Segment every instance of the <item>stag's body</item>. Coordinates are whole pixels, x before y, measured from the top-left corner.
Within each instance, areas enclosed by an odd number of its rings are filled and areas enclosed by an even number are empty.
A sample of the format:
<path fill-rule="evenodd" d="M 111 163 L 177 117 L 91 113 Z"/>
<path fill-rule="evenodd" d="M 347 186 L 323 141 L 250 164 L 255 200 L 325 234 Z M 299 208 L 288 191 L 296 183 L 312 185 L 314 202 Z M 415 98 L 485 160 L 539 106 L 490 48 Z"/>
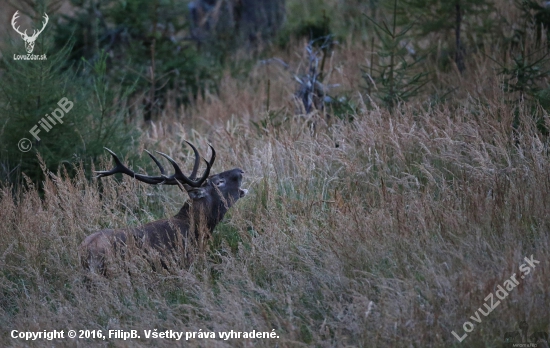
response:
<path fill-rule="evenodd" d="M 104 274 L 106 273 L 105 262 L 113 257 L 116 250 L 122 249 L 126 246 L 132 244 L 140 248 L 153 248 L 163 255 L 169 254 L 187 247 L 191 239 L 200 244 L 209 236 L 233 203 L 246 194 L 246 190 L 240 189 L 243 171 L 238 168 L 208 177 L 210 168 L 215 158 L 215 153 L 212 148 L 213 155 L 202 178 L 195 181 L 195 176 L 198 166 L 198 154 L 196 149 L 190 144 L 195 152 L 196 160 L 192 175 L 188 178 L 184 176 L 179 168 L 171 158 L 161 153 L 165 157 L 173 164 L 176 173 L 170 177 L 165 176 L 164 169 L 156 159 L 149 153 L 163 174 L 159 177 L 152 177 L 134 173 L 122 165 L 117 156 L 109 150 L 116 162 L 116 167 L 110 171 L 99 172 L 101 177 L 119 173 L 124 173 L 144 182 L 152 184 L 165 184 L 178 185 L 186 189 L 191 200 L 185 204 L 174 217 L 155 221 L 136 228 L 112 229 L 107 229 L 96 232 L 86 238 L 81 245 L 81 258 L 83 266 L 89 270 Z"/>

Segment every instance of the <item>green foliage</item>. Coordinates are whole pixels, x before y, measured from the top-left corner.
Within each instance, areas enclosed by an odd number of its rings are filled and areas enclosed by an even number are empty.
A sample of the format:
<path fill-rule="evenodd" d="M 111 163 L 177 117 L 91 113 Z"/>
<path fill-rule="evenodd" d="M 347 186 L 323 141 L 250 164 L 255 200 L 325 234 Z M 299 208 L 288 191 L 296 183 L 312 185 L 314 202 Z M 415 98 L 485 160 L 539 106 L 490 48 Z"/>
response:
<path fill-rule="evenodd" d="M 547 49 L 543 49 L 543 51 L 538 51 L 527 55 L 519 54 L 513 57 L 511 64 L 507 66 L 503 66 L 499 73 L 505 77 L 503 84 L 504 91 L 512 93 L 517 92 L 522 99 L 526 96 L 535 97 L 543 88 L 541 82 L 550 75 L 550 63 L 549 52 L 543 52 Z"/>
<path fill-rule="evenodd" d="M 102 51 L 98 59 L 93 63 L 87 63 L 87 69 L 84 69 L 83 75 L 83 79 L 91 98 L 87 99 L 87 103 L 86 107 L 92 114 L 91 121 L 93 122 L 92 127 L 95 131 L 91 134 L 96 142 L 100 144 L 107 144 L 121 136 L 119 134 L 122 130 L 125 134 L 119 143 L 114 143 L 110 146 L 117 146 L 122 145 L 122 149 L 128 149 L 127 145 L 131 138 L 137 135 L 134 130 L 128 130 L 122 122 L 128 117 L 128 107 L 127 102 L 130 95 L 134 90 L 133 85 L 129 88 L 120 87 L 126 85 L 124 79 L 117 84 L 111 84 L 107 76 L 107 57 L 106 53 Z"/>
<path fill-rule="evenodd" d="M 258 121 L 251 121 L 251 123 L 254 127 L 259 135 L 265 134 L 269 134 L 271 131 L 275 132 L 284 125 L 287 124 L 290 119 L 282 108 L 278 110 L 270 110 L 266 111 L 266 116 Z"/>
<path fill-rule="evenodd" d="M 287 47 L 293 38 L 312 40 L 317 40 L 322 37 L 330 36 L 334 37 L 337 41 L 344 41 L 348 36 L 352 35 L 354 40 L 360 40 L 368 34 L 366 18 L 360 15 L 362 13 L 373 13 L 378 5 L 379 0 L 345 0 L 329 1 L 307 0 L 286 0 L 286 21 L 280 33 L 279 33 L 277 42 L 282 47 Z M 322 41 L 317 41 L 317 43 L 322 43 Z"/>
<path fill-rule="evenodd" d="M 243 241 L 239 233 L 239 230 L 234 227 L 224 223 L 220 223 L 216 228 L 215 232 L 213 233 L 213 237 L 209 243 L 210 245 L 210 249 L 214 252 L 212 256 L 215 260 L 217 253 L 223 254 L 227 252 L 227 250 L 223 250 L 224 242 L 230 248 L 231 253 L 237 253 L 239 246 Z M 248 243 L 246 247 L 249 247 Z"/>
<path fill-rule="evenodd" d="M 384 20 L 379 23 L 370 17 L 377 40 L 372 39 L 373 44 L 369 67 L 363 67 L 363 76 L 366 83 L 366 92 L 369 97 L 376 99 L 385 107 L 392 112 L 399 102 L 408 100 L 419 93 L 421 88 L 428 82 L 428 72 L 418 71 L 418 67 L 423 59 L 409 52 L 408 45 L 409 32 L 413 25 L 408 25 L 402 28 L 398 27 L 397 19 L 399 14 L 398 1 L 394 0 L 394 6 L 392 12 L 392 23 Z M 378 52 L 377 57 L 374 56 L 374 52 Z"/>
<path fill-rule="evenodd" d="M 550 109 L 549 90 L 547 86 L 547 80 L 550 75 L 550 58 L 549 43 L 547 39 L 543 39 L 546 35 L 542 28 L 547 24 L 544 20 L 547 9 L 541 7 L 530 1 L 517 1 L 516 6 L 521 12 L 522 21 L 515 27 L 511 43 L 508 50 L 510 61 L 501 62 L 492 58 L 500 67 L 498 74 L 502 76 L 502 89 L 509 94 L 510 98 L 509 102 L 514 106 L 515 117 L 513 125 L 516 131 L 520 124 L 518 109 L 521 102 L 529 103 L 532 110 L 531 115 L 535 120 L 538 130 L 543 134 L 549 134 L 543 115 L 537 107 L 541 106 L 547 113 Z"/>
<path fill-rule="evenodd" d="M 442 63 L 442 67 L 449 67 L 448 63 L 453 59 L 461 72 L 465 69 L 464 56 L 467 52 L 474 51 L 483 47 L 487 44 L 490 45 L 503 36 L 499 29 L 503 27 L 501 18 L 497 13 L 492 0 L 461 0 L 451 1 L 429 0 L 402 0 L 402 4 L 407 10 L 399 14 L 399 20 L 402 25 L 407 25 L 414 23 L 412 36 L 418 39 L 430 38 L 431 44 L 424 48 L 425 52 L 431 54 L 435 52 L 440 56 L 434 59 Z M 451 58 L 451 59 L 441 59 L 441 56 Z M 414 48 L 422 50 L 419 46 Z"/>
<path fill-rule="evenodd" d="M 515 110 L 514 128 L 517 129 L 520 123 L 519 119 L 518 106 L 519 102 L 527 102 L 531 104 L 532 110 L 531 115 L 535 120 L 538 130 L 543 134 L 548 135 L 549 132 L 545 123 L 544 116 L 537 108 L 540 104 L 548 113 L 550 104 L 549 93 L 549 89 L 543 86 L 546 78 L 550 76 L 550 59 L 549 54 L 545 48 L 543 52 L 539 51 L 526 56 L 519 54 L 512 58 L 511 64 L 502 67 L 499 72 L 504 78 L 503 85 L 503 89 L 511 95 L 511 103 L 516 105 Z"/>
<path fill-rule="evenodd" d="M 285 18 L 285 0 L 238 0 L 194 0 L 189 3 L 191 30 L 191 38 L 196 41 L 204 52 L 224 62 L 238 49 L 245 48 L 250 52 L 257 53 L 257 49 L 270 42 L 275 38 Z"/>
<path fill-rule="evenodd" d="M 432 33 L 440 33 L 447 37 L 452 38 L 451 32 L 455 31 L 457 11 L 457 5 L 463 20 L 462 25 L 469 31 L 479 33 L 487 28 L 492 27 L 492 15 L 495 9 L 493 3 L 488 0 L 461 0 L 451 1 L 429 0 L 402 0 L 403 7 L 407 9 L 402 14 L 407 20 L 416 22 L 415 31 L 421 36 L 425 36 Z"/>
<path fill-rule="evenodd" d="M 332 36 L 330 19 L 324 10 L 320 15 L 305 17 L 300 17 L 292 21 L 289 21 L 278 36 L 278 44 L 282 47 L 287 47 L 292 37 L 297 38 L 306 38 L 311 41 L 317 43 L 322 43 L 322 37 Z"/>
<path fill-rule="evenodd" d="M 355 115 L 358 113 L 358 108 L 353 99 L 345 95 L 343 95 L 338 97 L 331 100 L 327 105 L 330 111 L 330 115 L 331 115 L 340 120 L 345 120 L 351 122 L 355 119 Z"/>
<path fill-rule="evenodd" d="M 94 61 L 100 57 L 102 50 L 109 55 L 107 75 L 114 81 L 122 81 L 127 83 L 125 87 L 135 87 L 132 96 L 138 98 L 144 107 L 144 121 L 155 120 L 165 107 L 168 91 L 172 91 L 177 104 L 187 104 L 199 94 L 201 89 L 207 88 L 215 91 L 221 68 L 212 57 L 201 55 L 191 42 L 182 41 L 182 32 L 188 28 L 188 11 L 185 3 L 172 0 L 132 0 L 128 1 L 114 0 L 99 2 L 88 0 L 81 1 L 73 0 L 76 10 L 74 14 L 64 17 L 64 22 L 57 28 L 56 39 L 58 48 L 73 36 L 78 43 L 71 52 L 71 61 L 77 61 L 82 57 Z M 131 78 L 122 80 L 125 76 Z"/>
<path fill-rule="evenodd" d="M 127 95 L 123 90 L 109 85 L 105 78 L 105 55 L 82 71 L 82 75 L 90 78 L 79 77 L 72 71 L 63 69 L 72 46 L 67 45 L 56 52 L 45 39 L 34 48 L 36 52 L 47 52 L 47 60 L 13 60 L 13 53 L 21 53 L 21 46 L 10 47 L 2 62 L 3 70 L 3 83 L 0 87 L 0 156 L 3 161 L 2 176 L 6 181 L 20 182 L 22 172 L 33 182 L 40 182 L 43 175 L 37 155 L 39 154 L 48 170 L 56 172 L 60 165 L 69 164 L 68 170 L 72 171 L 72 165 L 81 162 L 87 164 L 92 160 L 98 160 L 103 151 L 103 146 L 122 148 L 130 146 L 136 133 L 131 126 L 123 125 L 123 118 L 127 110 L 124 105 Z M 33 147 L 27 152 L 23 152 L 18 149 L 19 144 Z M 24 138 L 29 140 L 19 143 Z M 62 117 L 57 119 L 54 114 Z"/>
<path fill-rule="evenodd" d="M 541 6 L 540 1 L 530 0 L 516 0 L 515 3 L 517 8 L 521 10 L 524 23 L 534 23 L 536 27 L 536 35 L 537 41 L 540 41 L 542 31 L 545 31 L 547 35 L 550 33 L 550 8 Z M 524 34 L 524 30 L 517 28 L 515 30 L 516 34 Z"/>

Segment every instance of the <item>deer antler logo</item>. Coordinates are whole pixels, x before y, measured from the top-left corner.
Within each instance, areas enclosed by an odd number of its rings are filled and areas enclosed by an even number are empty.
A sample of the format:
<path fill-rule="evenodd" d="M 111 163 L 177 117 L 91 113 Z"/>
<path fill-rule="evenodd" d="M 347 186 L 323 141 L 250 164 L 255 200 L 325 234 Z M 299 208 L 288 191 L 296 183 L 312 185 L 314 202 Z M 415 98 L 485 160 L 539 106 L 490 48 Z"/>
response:
<path fill-rule="evenodd" d="M 38 30 L 34 29 L 31 37 L 26 34 L 27 29 L 23 32 L 19 31 L 19 26 L 16 27 L 16 21 L 19 17 L 18 15 L 18 11 L 16 11 L 12 18 L 12 22 L 11 23 L 14 30 L 19 34 L 20 34 L 22 38 L 25 42 L 25 46 L 26 50 L 29 54 L 33 52 L 35 43 L 35 41 L 40 33 L 44 30 L 49 20 L 47 15 L 45 12 L 43 18 L 45 19 L 42 29 Z"/>

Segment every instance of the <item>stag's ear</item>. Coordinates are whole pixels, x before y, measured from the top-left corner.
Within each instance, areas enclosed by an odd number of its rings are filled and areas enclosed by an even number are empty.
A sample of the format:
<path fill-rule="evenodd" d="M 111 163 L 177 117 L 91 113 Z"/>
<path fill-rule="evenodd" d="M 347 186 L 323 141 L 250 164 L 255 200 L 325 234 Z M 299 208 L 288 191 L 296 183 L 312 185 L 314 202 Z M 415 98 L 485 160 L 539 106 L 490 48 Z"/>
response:
<path fill-rule="evenodd" d="M 200 187 L 201 188 L 194 188 L 190 190 L 187 191 L 190 198 L 194 200 L 196 200 L 202 198 L 206 196 L 206 191 L 204 188 Z"/>

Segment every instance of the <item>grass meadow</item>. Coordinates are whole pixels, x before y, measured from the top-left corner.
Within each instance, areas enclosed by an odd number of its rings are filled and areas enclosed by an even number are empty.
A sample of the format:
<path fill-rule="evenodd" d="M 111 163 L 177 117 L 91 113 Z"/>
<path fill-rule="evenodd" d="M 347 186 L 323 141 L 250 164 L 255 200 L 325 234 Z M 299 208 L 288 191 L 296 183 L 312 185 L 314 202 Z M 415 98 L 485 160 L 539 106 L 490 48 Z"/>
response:
<path fill-rule="evenodd" d="M 353 44 L 352 37 L 338 48 L 327 62 L 330 83 L 339 84 L 356 107 L 351 119 L 326 118 L 320 111 L 297 117 L 292 74 L 307 62 L 302 55 L 304 42 L 297 42 L 291 50 L 276 53 L 294 69 L 274 64 L 257 64 L 248 77 L 224 75 L 219 94 L 208 93 L 186 109 L 168 103 L 161 121 L 144 127 L 136 153 L 146 157 L 144 149 L 167 152 L 190 170 L 193 156 L 182 140 L 194 142 L 206 158 L 210 142 L 218 153 L 213 173 L 239 167 L 246 171 L 243 186 L 250 194 L 238 201 L 212 235 L 208 251 L 197 254 L 191 263 L 154 271 L 138 254 L 121 262 L 119 273 L 109 278 L 94 276 L 90 281 L 79 263 L 78 247 L 85 236 L 104 228 L 136 226 L 175 214 L 188 197 L 174 187 L 151 187 L 127 177 L 91 179 L 92 173 L 80 169 L 73 179 L 61 171 L 47 174 L 42 194 L 32 182 L 24 188 L 0 187 L 0 340 L 5 346 L 128 347 L 152 346 L 219 347 L 502 347 L 506 332 L 517 330 L 519 323 L 526 320 L 530 332 L 550 332 L 550 167 L 547 138 L 538 131 L 529 106 L 503 93 L 494 62 L 482 53 L 470 54 L 463 75 L 453 68 L 436 74 L 439 84 L 455 88 L 448 100 L 429 105 L 422 96 L 398 107 L 392 113 L 365 100 L 358 66 L 365 64 L 368 48 Z M 10 337 L 13 329 L 21 331 L 64 330 L 138 330 L 141 339 L 78 339 L 26 341 Z M 143 330 L 190 332 L 256 331 L 277 333 L 278 339 L 192 339 L 180 341 L 144 338 Z M 519 284 L 486 316 L 470 319 L 515 272 Z M 521 280 L 520 266 L 530 255 L 541 263 Z M 463 337 L 467 320 L 468 336 L 460 343 L 451 332 Z M 112 165 L 106 152 L 103 169 Z M 516 133 L 512 124 L 519 120 Z"/>

